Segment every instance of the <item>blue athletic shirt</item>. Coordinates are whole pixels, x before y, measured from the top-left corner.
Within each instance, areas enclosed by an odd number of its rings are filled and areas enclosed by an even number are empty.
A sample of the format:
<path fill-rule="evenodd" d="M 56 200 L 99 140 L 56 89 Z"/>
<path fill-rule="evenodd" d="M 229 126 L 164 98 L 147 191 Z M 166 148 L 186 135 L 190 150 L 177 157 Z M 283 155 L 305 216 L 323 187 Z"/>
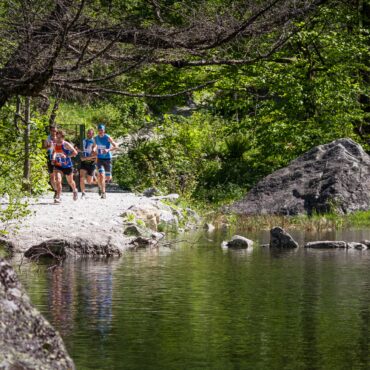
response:
<path fill-rule="evenodd" d="M 92 152 L 92 149 L 94 144 L 94 140 L 92 139 L 87 139 L 87 138 L 83 140 L 83 157 L 87 157 L 91 156 Z"/>
<path fill-rule="evenodd" d="M 54 148 L 54 142 L 51 138 L 51 135 L 48 135 L 47 140 L 46 139 L 47 143 L 51 146 L 47 149 L 47 154 L 50 160 L 52 159 L 53 152 Z"/>
<path fill-rule="evenodd" d="M 64 140 L 62 144 L 55 144 L 54 150 L 55 156 L 55 166 L 58 167 L 65 168 L 69 168 L 73 166 L 73 165 L 72 161 L 70 157 L 67 156 L 73 152 L 65 147 L 65 143 Z"/>
<path fill-rule="evenodd" d="M 97 155 L 98 159 L 110 159 L 112 158 L 112 154 L 110 151 L 107 153 L 103 153 L 103 150 L 106 149 L 110 149 L 111 145 L 111 144 L 109 141 L 110 136 L 107 134 L 106 133 L 103 137 L 97 136 L 94 139 L 97 146 Z"/>

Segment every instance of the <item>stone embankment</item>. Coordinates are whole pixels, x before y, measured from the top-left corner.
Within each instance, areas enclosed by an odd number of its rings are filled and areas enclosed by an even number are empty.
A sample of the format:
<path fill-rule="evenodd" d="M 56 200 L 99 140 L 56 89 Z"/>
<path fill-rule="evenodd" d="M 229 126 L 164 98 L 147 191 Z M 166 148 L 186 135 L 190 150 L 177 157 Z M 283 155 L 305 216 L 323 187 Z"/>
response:
<path fill-rule="evenodd" d="M 74 365 L 65 348 L 61 337 L 31 304 L 29 298 L 20 283 L 12 267 L 0 257 L 0 369 L 33 369 L 37 370 L 48 369 L 75 369 Z"/>
<path fill-rule="evenodd" d="M 71 193 L 64 193 L 61 204 L 54 204 L 52 195 L 44 196 L 36 200 L 31 200 L 29 207 L 31 214 L 19 223 L 15 222 L 0 226 L 0 230 L 6 228 L 8 234 L 0 240 L 13 253 L 24 253 L 26 257 L 31 257 L 35 258 L 47 254 L 53 257 L 60 258 L 67 256 L 93 255 L 102 256 L 120 256 L 124 250 L 155 245 L 165 235 L 161 231 L 167 228 L 179 228 L 179 224 L 185 227 L 193 227 L 199 220 L 195 212 L 189 209 L 183 210 L 163 203 L 163 199 L 174 199 L 177 195 L 157 197 L 138 196 L 132 193 L 108 193 L 106 199 L 102 199 L 95 193 L 88 193 L 86 199 L 80 199 L 73 201 Z"/>

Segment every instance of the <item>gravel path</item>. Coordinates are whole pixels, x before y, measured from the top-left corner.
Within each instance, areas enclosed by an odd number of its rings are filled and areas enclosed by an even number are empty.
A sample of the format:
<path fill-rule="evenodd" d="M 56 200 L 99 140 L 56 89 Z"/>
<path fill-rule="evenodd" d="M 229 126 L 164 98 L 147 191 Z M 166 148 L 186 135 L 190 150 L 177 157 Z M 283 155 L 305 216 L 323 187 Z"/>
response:
<path fill-rule="evenodd" d="M 15 251 L 23 252 L 32 246 L 51 239 L 62 239 L 72 244 L 77 240 L 83 240 L 91 244 L 104 246 L 110 245 L 123 251 L 128 248 L 128 244 L 134 238 L 128 237 L 123 234 L 124 224 L 122 213 L 134 206 L 144 208 L 160 208 L 160 201 L 155 199 L 136 195 L 132 193 L 108 193 L 106 199 L 101 199 L 97 193 L 87 193 L 86 199 L 79 198 L 76 202 L 72 198 L 72 193 L 64 193 L 60 204 L 54 204 L 51 193 L 36 200 L 32 200 L 30 206 L 32 214 L 20 223 L 12 225 L 10 232 L 6 239 L 12 244 Z M 16 233 L 14 226 L 18 225 L 19 229 Z"/>

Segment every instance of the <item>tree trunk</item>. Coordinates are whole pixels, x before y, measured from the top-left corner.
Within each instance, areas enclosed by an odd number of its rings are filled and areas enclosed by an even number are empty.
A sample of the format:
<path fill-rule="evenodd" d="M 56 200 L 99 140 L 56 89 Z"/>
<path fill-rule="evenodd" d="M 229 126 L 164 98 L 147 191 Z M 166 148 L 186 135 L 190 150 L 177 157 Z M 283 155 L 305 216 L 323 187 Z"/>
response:
<path fill-rule="evenodd" d="M 50 115 L 49 120 L 49 124 L 50 126 L 54 126 L 55 124 L 55 120 L 57 116 L 57 112 L 59 108 L 59 104 L 60 98 L 58 93 L 54 103 L 51 114 Z"/>
<path fill-rule="evenodd" d="M 14 124 L 18 132 L 20 133 L 19 121 L 21 117 L 21 101 L 19 96 L 17 96 L 16 99 L 16 111 L 14 117 Z"/>
<path fill-rule="evenodd" d="M 31 120 L 31 97 L 26 97 L 25 102 L 25 117 L 24 140 L 24 149 L 25 153 L 24 160 L 24 168 L 23 175 L 24 183 L 23 181 L 24 186 L 24 190 L 29 191 L 31 190 L 31 186 L 30 179 L 31 172 L 30 151 L 30 142 Z"/>

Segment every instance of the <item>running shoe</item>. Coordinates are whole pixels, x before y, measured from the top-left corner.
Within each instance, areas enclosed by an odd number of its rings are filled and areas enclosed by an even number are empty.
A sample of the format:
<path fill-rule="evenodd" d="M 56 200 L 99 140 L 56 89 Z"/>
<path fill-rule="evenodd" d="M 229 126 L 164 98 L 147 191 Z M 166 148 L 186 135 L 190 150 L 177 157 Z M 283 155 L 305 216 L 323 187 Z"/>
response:
<path fill-rule="evenodd" d="M 86 199 L 86 195 L 85 192 L 82 192 L 81 197 L 81 199 Z"/>
<path fill-rule="evenodd" d="M 78 198 L 78 192 L 76 191 L 74 192 L 73 193 L 73 199 L 75 202 Z"/>
<path fill-rule="evenodd" d="M 106 199 L 106 193 L 105 192 L 103 193 L 102 191 L 101 195 L 101 199 Z"/>
<path fill-rule="evenodd" d="M 54 199 L 54 203 L 57 204 L 61 203 L 61 199 L 57 197 Z"/>
<path fill-rule="evenodd" d="M 56 199 L 57 197 L 57 191 L 54 191 L 54 194 L 53 199 Z"/>

